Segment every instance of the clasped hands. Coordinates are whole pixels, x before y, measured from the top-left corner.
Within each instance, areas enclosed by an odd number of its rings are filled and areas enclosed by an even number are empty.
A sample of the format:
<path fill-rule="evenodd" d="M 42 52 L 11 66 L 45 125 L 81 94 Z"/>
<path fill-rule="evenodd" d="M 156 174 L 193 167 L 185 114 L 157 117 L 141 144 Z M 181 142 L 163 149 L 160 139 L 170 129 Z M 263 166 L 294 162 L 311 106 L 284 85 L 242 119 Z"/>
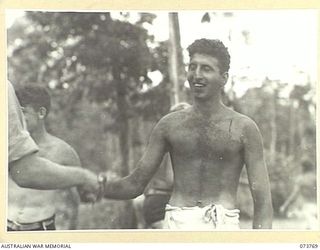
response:
<path fill-rule="evenodd" d="M 105 173 L 100 173 L 97 175 L 92 172 L 88 170 L 87 169 L 85 174 L 86 176 L 85 180 L 83 184 L 77 187 L 80 198 L 82 202 L 91 203 L 93 204 L 99 201 L 103 198 L 107 180 L 107 177 Z"/>

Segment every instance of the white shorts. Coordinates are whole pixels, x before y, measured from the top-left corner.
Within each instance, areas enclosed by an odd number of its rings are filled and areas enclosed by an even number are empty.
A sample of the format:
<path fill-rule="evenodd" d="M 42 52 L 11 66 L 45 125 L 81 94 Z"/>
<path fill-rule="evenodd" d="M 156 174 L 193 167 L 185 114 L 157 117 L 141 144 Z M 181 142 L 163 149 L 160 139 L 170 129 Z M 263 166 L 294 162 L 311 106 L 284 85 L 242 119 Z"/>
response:
<path fill-rule="evenodd" d="M 177 230 L 191 230 L 196 231 L 201 230 L 205 230 L 209 231 L 214 230 L 228 231 L 233 230 L 240 230 L 239 224 L 240 210 L 238 209 L 231 209 L 233 210 L 226 209 L 221 205 L 216 205 L 212 204 L 205 207 L 201 208 L 197 206 L 193 207 L 176 207 L 169 205 L 166 206 L 166 212 L 164 222 L 164 229 Z"/>

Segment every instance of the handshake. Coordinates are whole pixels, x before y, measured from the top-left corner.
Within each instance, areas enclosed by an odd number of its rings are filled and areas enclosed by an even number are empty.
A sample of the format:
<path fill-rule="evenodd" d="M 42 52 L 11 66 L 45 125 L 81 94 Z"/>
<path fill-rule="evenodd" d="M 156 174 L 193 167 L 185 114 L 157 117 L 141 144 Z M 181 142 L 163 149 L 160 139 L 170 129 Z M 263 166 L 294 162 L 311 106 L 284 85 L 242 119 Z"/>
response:
<path fill-rule="evenodd" d="M 83 169 L 85 172 L 85 176 L 83 184 L 76 187 L 80 196 L 81 201 L 83 202 L 95 204 L 93 203 L 100 201 L 104 196 L 107 180 L 107 175 L 104 173 L 100 173 L 97 175 L 90 171 L 85 169 Z"/>

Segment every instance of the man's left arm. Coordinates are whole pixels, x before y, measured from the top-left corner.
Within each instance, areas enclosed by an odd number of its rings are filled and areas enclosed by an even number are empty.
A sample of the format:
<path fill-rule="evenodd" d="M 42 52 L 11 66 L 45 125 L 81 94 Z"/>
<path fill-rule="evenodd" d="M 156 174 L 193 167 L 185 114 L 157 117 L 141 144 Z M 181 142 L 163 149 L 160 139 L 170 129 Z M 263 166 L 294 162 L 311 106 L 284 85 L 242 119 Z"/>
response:
<path fill-rule="evenodd" d="M 253 229 L 272 229 L 272 222 L 273 212 L 271 194 L 270 185 L 267 168 L 265 163 L 263 150 L 263 146 L 261 134 L 257 126 L 253 121 L 248 118 L 245 122 L 243 129 L 244 154 L 244 158 L 247 171 L 250 188 L 253 199 L 254 207 Z"/>

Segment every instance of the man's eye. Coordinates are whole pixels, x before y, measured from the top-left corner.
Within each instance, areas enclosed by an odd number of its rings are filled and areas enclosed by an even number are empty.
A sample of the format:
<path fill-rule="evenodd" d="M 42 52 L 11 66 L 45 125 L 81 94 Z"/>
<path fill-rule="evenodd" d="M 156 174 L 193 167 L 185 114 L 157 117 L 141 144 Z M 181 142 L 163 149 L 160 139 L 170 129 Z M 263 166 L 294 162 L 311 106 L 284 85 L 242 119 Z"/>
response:
<path fill-rule="evenodd" d="M 204 66 L 203 69 L 205 71 L 211 71 L 212 69 L 212 68 L 208 66 Z"/>
<path fill-rule="evenodd" d="M 196 65 L 192 64 L 189 65 L 189 70 L 195 70 L 196 69 Z"/>

